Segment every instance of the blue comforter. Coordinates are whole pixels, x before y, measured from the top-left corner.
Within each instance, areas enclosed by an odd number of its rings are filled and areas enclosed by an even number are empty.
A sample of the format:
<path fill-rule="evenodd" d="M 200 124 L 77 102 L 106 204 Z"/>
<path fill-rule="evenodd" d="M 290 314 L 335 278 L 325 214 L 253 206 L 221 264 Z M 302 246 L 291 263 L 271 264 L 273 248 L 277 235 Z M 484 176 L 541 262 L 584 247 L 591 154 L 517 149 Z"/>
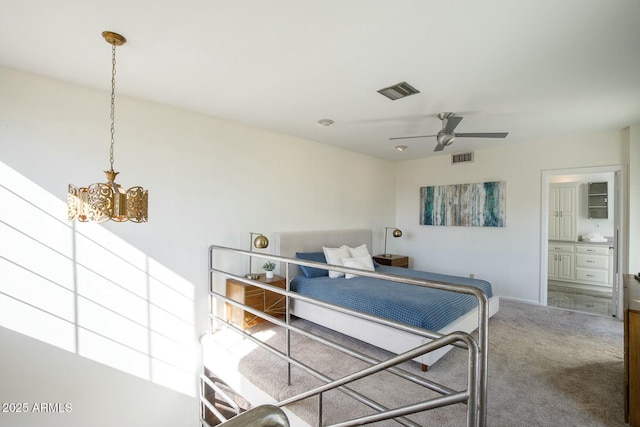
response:
<path fill-rule="evenodd" d="M 326 276 L 311 278 L 297 276 L 291 283 L 291 290 L 316 299 L 430 330 L 437 331 L 477 306 L 476 296 L 416 286 L 363 277 L 356 277 L 349 279 L 341 278 L 333 279 Z M 492 294 L 491 283 L 481 280 L 426 272 L 397 267 L 378 265 L 375 270 L 378 272 L 476 287 L 480 289 L 490 298 Z"/>

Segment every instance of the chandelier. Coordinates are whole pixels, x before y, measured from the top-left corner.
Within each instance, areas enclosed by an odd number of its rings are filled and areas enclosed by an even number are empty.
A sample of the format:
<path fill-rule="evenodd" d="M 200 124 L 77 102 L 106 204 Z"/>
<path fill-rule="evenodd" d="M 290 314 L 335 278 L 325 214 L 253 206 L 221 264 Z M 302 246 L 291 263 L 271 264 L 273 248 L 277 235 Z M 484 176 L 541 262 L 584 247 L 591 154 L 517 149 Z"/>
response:
<path fill-rule="evenodd" d="M 111 220 L 118 222 L 132 221 L 138 223 L 147 222 L 148 216 L 148 191 L 139 186 L 131 187 L 127 191 L 114 181 L 118 173 L 113 170 L 114 163 L 115 105 L 116 46 L 124 45 L 126 39 L 122 35 L 107 31 L 101 34 L 107 42 L 112 45 L 111 110 L 110 116 L 111 120 L 110 161 L 110 170 L 105 171 L 107 183 L 96 183 L 79 188 L 69 184 L 67 197 L 68 207 L 68 217 L 69 221 L 76 219 L 81 222 L 104 222 Z"/>

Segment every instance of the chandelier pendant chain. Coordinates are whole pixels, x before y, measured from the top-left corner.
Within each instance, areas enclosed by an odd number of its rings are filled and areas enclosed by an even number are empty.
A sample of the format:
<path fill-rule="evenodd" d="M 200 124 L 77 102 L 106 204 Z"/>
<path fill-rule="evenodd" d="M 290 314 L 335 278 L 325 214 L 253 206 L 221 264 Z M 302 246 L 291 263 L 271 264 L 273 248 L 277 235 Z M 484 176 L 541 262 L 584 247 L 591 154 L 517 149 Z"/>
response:
<path fill-rule="evenodd" d="M 110 170 L 113 171 L 114 161 L 114 152 L 115 116 L 115 86 L 116 64 L 116 47 L 114 43 L 112 46 L 112 68 L 111 91 L 111 108 L 110 115 L 111 123 L 110 132 L 111 136 L 110 145 Z"/>

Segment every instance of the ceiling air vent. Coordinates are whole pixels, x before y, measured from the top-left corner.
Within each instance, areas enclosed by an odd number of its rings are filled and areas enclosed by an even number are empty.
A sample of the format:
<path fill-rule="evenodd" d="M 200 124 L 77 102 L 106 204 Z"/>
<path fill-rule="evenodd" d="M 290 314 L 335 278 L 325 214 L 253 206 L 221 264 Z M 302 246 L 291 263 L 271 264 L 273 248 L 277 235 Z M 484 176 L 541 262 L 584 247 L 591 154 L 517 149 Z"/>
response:
<path fill-rule="evenodd" d="M 460 153 L 452 154 L 451 158 L 452 160 L 452 164 L 466 163 L 473 162 L 474 160 L 474 153 L 472 152 L 467 152 L 465 153 Z"/>
<path fill-rule="evenodd" d="M 377 92 L 392 100 L 396 100 L 402 98 L 415 94 L 419 93 L 421 92 L 405 82 L 402 82 L 395 85 L 379 90 Z"/>

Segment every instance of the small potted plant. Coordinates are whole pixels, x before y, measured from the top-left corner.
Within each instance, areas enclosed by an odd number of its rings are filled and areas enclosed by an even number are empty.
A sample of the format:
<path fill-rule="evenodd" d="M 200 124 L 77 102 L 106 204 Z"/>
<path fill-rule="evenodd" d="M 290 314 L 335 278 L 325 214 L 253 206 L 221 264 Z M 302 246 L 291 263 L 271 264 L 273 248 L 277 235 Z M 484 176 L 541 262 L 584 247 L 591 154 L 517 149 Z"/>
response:
<path fill-rule="evenodd" d="M 270 260 L 268 261 L 262 265 L 262 267 L 266 272 L 266 278 L 273 278 L 274 275 L 274 271 L 276 267 L 276 263 Z"/>

